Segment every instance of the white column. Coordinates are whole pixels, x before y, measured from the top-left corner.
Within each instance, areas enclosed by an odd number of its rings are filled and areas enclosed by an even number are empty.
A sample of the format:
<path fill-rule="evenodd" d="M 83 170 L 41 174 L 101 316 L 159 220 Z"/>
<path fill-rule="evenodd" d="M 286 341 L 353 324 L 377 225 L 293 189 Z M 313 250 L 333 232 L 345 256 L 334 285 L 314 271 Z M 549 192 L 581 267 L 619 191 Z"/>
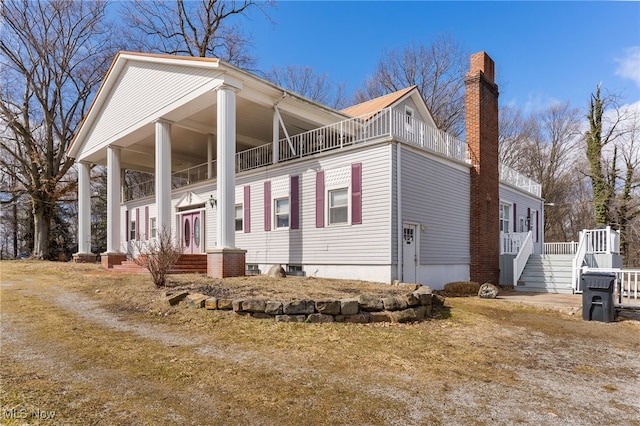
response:
<path fill-rule="evenodd" d="M 107 253 L 117 253 L 121 252 L 121 230 L 120 226 L 121 204 L 121 168 L 120 164 L 121 152 L 119 147 L 109 146 L 107 149 Z"/>
<path fill-rule="evenodd" d="M 210 179 L 214 178 L 213 169 L 213 163 L 214 141 L 214 135 L 212 134 L 208 134 L 207 157 L 207 178 Z"/>
<path fill-rule="evenodd" d="M 91 253 L 91 205 L 90 182 L 90 164 L 83 162 L 78 163 L 78 253 L 83 254 L 87 254 Z"/>
<path fill-rule="evenodd" d="M 155 124 L 155 194 L 157 210 L 157 228 L 159 232 L 165 231 L 170 232 L 172 228 L 171 223 L 171 166 L 172 162 L 171 157 L 171 123 L 163 120 L 158 120 Z"/>
<path fill-rule="evenodd" d="M 273 145 L 272 149 L 273 157 L 273 164 L 277 164 L 279 161 L 279 119 L 278 115 L 277 110 L 274 109 L 273 122 Z"/>
<path fill-rule="evenodd" d="M 235 248 L 235 228 L 234 224 L 235 202 L 235 165 L 236 143 L 236 100 L 235 89 L 224 84 L 217 91 L 217 209 L 217 248 Z"/>

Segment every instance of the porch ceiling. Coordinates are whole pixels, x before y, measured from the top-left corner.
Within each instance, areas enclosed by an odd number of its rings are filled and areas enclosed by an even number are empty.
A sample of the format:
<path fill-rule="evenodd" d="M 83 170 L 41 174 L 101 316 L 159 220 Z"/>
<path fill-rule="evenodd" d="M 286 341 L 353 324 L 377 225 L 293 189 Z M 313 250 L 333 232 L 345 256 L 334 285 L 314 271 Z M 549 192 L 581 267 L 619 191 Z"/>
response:
<path fill-rule="evenodd" d="M 217 107 L 215 91 L 195 100 L 184 106 L 165 115 L 165 119 L 173 123 L 171 132 L 172 142 L 172 170 L 176 171 L 207 162 L 207 142 L 209 133 L 214 134 L 214 159 L 216 158 L 215 141 L 217 121 Z M 239 95 L 236 100 L 236 116 L 237 152 L 272 142 L 274 109 Z M 122 147 L 121 162 L 123 168 L 141 171 L 152 172 L 154 168 L 155 148 L 155 123 L 149 123 L 120 139 L 115 145 Z M 282 108 L 280 112 L 288 132 L 291 136 L 323 125 L 309 121 Z M 84 160 L 97 164 L 106 165 L 106 150 L 99 150 Z M 284 133 L 280 129 L 280 138 L 284 138 Z"/>

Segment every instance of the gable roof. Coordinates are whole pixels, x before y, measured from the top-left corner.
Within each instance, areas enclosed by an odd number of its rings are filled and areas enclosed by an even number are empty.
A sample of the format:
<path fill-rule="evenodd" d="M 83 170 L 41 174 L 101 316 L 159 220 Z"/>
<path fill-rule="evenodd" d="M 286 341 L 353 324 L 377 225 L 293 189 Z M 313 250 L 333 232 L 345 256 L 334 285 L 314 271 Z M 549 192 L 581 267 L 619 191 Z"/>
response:
<path fill-rule="evenodd" d="M 412 86 L 407 88 L 360 103 L 342 110 L 343 113 L 350 115 L 354 117 L 371 114 L 380 110 L 391 106 L 403 98 L 408 93 L 418 86 Z"/>
<path fill-rule="evenodd" d="M 358 104 L 342 110 L 343 113 L 354 117 L 361 117 L 368 119 L 377 112 L 386 108 L 392 107 L 409 98 L 412 100 L 418 111 L 420 118 L 424 120 L 426 124 L 437 129 L 435 122 L 424 100 L 416 85 Z"/>

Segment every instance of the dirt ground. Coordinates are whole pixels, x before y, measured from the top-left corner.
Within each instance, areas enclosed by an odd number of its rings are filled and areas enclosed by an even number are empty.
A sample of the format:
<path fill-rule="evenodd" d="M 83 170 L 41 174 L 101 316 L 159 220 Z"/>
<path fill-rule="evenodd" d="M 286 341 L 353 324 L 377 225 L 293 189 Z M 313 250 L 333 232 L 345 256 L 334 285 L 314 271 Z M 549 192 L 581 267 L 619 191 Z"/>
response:
<path fill-rule="evenodd" d="M 433 424 L 640 425 L 640 322 L 624 320 L 609 324 L 582 321 L 579 314 L 475 298 L 449 298 L 434 319 L 416 324 L 285 324 L 247 318 L 231 313 L 168 306 L 146 276 L 120 275 L 102 271 L 98 266 L 19 261 L 0 263 L 0 424 L 85 424 L 104 425 L 157 424 L 391 424 L 406 425 Z M 176 278 L 178 286 L 210 286 L 227 294 L 282 295 L 333 295 L 396 290 L 359 282 L 289 278 L 277 282 L 256 278 L 216 281 L 193 275 Z"/>

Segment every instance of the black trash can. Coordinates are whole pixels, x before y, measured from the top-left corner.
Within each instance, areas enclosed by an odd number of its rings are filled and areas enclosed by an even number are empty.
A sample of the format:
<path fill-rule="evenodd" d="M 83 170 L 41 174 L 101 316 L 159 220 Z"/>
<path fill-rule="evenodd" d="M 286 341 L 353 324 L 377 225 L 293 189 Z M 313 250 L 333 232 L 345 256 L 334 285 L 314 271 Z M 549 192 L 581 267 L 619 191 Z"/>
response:
<path fill-rule="evenodd" d="M 583 301 L 582 311 L 583 313 L 583 320 L 590 321 L 613 322 L 615 318 L 614 299 L 614 287 L 616 275 L 611 273 L 588 272 L 582 275 Z"/>

